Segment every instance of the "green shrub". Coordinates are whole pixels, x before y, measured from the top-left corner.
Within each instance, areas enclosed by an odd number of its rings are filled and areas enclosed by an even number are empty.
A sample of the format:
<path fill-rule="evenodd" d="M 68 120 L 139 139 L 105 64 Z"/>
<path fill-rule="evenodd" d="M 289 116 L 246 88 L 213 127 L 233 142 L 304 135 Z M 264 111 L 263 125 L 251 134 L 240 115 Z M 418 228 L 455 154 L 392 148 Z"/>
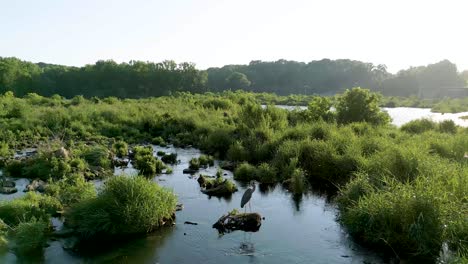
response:
<path fill-rule="evenodd" d="M 344 211 L 351 207 L 356 205 L 360 198 L 370 194 L 375 189 L 370 182 L 367 174 L 361 173 L 356 173 L 356 177 L 349 182 L 342 188 L 341 187 L 340 193 L 337 199 L 337 202 L 340 209 Z"/>
<path fill-rule="evenodd" d="M 69 163 L 71 167 L 72 170 L 76 172 L 82 172 L 86 170 L 88 166 L 85 160 L 80 158 L 73 158 Z"/>
<path fill-rule="evenodd" d="M 259 165 L 256 170 L 256 178 L 262 183 L 274 183 L 278 180 L 276 178 L 276 174 L 277 174 L 275 169 L 267 163 L 263 163 Z"/>
<path fill-rule="evenodd" d="M 394 188 L 380 192 L 373 192 L 363 196 L 357 201 L 355 206 L 350 207 L 342 213 L 340 218 L 346 227 L 350 234 L 362 241 L 374 247 L 395 251 L 401 257 L 437 257 L 442 243 L 443 225 L 441 221 L 439 204 L 435 197 L 423 192 L 419 192 L 415 193 L 410 187 L 398 185 Z"/>
<path fill-rule="evenodd" d="M 24 221 L 28 221 L 34 217 L 38 219 L 47 219 L 51 215 L 55 215 L 57 212 L 62 210 L 62 206 L 58 200 L 52 197 L 46 195 L 42 195 L 30 192 L 23 197 L 10 201 L 4 201 L 0 203 L 0 218 L 7 224 L 11 226 L 15 226 Z"/>
<path fill-rule="evenodd" d="M 67 176 L 56 182 L 50 183 L 46 189 L 46 194 L 47 194 L 56 198 L 65 206 L 71 206 L 74 204 L 86 199 L 92 198 L 96 196 L 96 190 L 94 186 L 91 182 L 87 182 L 84 177 L 80 174 L 72 174 Z"/>
<path fill-rule="evenodd" d="M 214 158 L 212 156 L 206 155 L 200 155 L 198 158 L 200 166 L 213 166 L 214 164 Z"/>
<path fill-rule="evenodd" d="M 113 144 L 112 148 L 117 157 L 120 157 L 127 156 L 128 152 L 128 145 L 126 142 L 122 141 L 118 141 Z"/>
<path fill-rule="evenodd" d="M 337 119 L 339 123 L 343 123 L 345 124 L 355 122 L 366 122 L 377 125 L 389 123 L 390 119 L 389 115 L 385 112 L 381 111 L 379 104 L 381 97 L 377 93 L 373 93 L 366 89 L 354 88 L 350 90 L 348 89 L 338 98 L 338 102 L 336 106 Z"/>
<path fill-rule="evenodd" d="M 189 168 L 194 170 L 198 170 L 200 167 L 200 163 L 198 158 L 192 158 L 189 162 Z"/>
<path fill-rule="evenodd" d="M 234 174 L 234 179 L 238 180 L 247 181 L 257 179 L 257 171 L 255 167 L 255 166 L 248 164 L 250 163 L 243 162 L 245 163 L 242 163 L 235 169 Z"/>
<path fill-rule="evenodd" d="M 110 154 L 107 148 L 106 148 L 102 146 L 94 146 L 86 148 L 82 154 L 82 157 L 89 165 L 101 167 L 105 169 L 111 169 L 112 167 L 112 162 Z"/>
<path fill-rule="evenodd" d="M 233 161 L 247 161 L 248 159 L 249 153 L 244 147 L 241 142 L 237 141 L 230 145 L 230 147 L 227 152 L 227 159 Z"/>
<path fill-rule="evenodd" d="M 438 129 L 440 132 L 454 134 L 457 132 L 457 127 L 454 121 L 452 120 L 444 120 L 438 124 Z"/>
<path fill-rule="evenodd" d="M 161 137 L 154 137 L 151 141 L 152 144 L 162 146 L 162 147 L 166 146 L 166 144 L 165 140 Z"/>
<path fill-rule="evenodd" d="M 294 169 L 292 174 L 290 178 L 290 183 L 289 188 L 292 192 L 293 194 L 298 195 L 299 195 L 305 192 L 306 188 L 306 184 L 307 182 L 304 173 L 301 169 L 296 169 L 298 168 Z"/>
<path fill-rule="evenodd" d="M 157 151 L 157 156 L 163 156 L 167 154 L 163 151 Z"/>
<path fill-rule="evenodd" d="M 412 134 L 420 134 L 427 131 L 433 130 L 437 127 L 436 123 L 428 119 L 417 119 L 419 120 L 414 120 L 407 123 L 402 126 L 401 125 L 401 130 Z"/>
<path fill-rule="evenodd" d="M 49 225 L 46 221 L 42 220 L 38 220 L 34 217 L 26 222 L 19 223 L 15 230 L 15 234 L 14 238 L 15 242 L 15 250 L 21 254 L 27 254 L 36 251 L 41 250 L 47 243 L 47 233 Z"/>
<path fill-rule="evenodd" d="M 163 225 L 167 219 L 171 219 L 175 210 L 176 202 L 176 198 L 174 194 L 153 182 L 142 177 L 137 177 L 117 176 L 108 180 L 101 191 L 96 198 L 85 200 L 73 206 L 67 214 L 67 218 L 69 223 L 78 233 L 83 238 L 91 238 L 97 236 L 123 236 L 127 235 L 147 233 L 152 231 Z"/>

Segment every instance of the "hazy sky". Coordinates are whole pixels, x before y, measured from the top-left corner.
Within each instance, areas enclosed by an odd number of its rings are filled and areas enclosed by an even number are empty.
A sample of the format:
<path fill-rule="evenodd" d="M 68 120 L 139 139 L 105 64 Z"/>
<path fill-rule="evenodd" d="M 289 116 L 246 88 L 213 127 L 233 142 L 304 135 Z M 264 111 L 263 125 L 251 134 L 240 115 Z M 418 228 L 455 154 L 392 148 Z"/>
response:
<path fill-rule="evenodd" d="M 164 1 L 134 0 L 130 1 L 110 0 L 0 0 L 0 56 L 14 56 L 26 60 L 79 66 L 94 62 L 99 59 L 113 59 L 118 62 L 131 60 L 158 61 L 169 59 L 194 62 L 200 68 L 230 64 L 245 64 L 253 60 L 263 60 L 268 61 L 282 59 L 304 61 L 346 58 L 387 65 L 389 71 L 394 72 L 403 68 L 437 62 L 443 59 L 448 59 L 457 64 L 460 69 L 468 69 L 468 0 L 425 1 L 409 0 L 282 0 L 168 0 Z"/>

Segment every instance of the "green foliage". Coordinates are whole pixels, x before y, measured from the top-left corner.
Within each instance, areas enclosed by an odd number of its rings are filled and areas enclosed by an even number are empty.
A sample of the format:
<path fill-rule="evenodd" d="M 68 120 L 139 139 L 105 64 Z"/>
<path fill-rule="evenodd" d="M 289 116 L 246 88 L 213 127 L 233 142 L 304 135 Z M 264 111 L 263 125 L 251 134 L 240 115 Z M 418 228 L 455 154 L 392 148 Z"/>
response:
<path fill-rule="evenodd" d="M 167 154 L 163 151 L 157 151 L 157 156 L 163 156 Z"/>
<path fill-rule="evenodd" d="M 46 194 L 56 198 L 61 202 L 61 204 L 68 207 L 87 199 L 94 198 L 96 195 L 96 191 L 94 185 L 90 182 L 86 182 L 85 178 L 80 174 L 71 174 L 66 176 L 60 180 L 49 184 L 46 190 Z"/>
<path fill-rule="evenodd" d="M 238 180 L 245 181 L 256 179 L 257 175 L 257 172 L 255 166 L 248 164 L 250 163 L 243 162 L 245 163 L 242 163 L 235 169 L 234 174 L 234 179 Z"/>
<path fill-rule="evenodd" d="M 102 146 L 96 146 L 88 147 L 82 152 L 82 157 L 89 165 L 101 167 L 105 169 L 109 169 L 112 168 L 112 162 L 110 153 L 108 149 Z"/>
<path fill-rule="evenodd" d="M 200 155 L 198 158 L 200 166 L 213 166 L 214 164 L 214 158 L 212 156 L 206 155 Z"/>
<path fill-rule="evenodd" d="M 275 168 L 271 166 L 267 163 L 261 163 L 257 168 L 255 173 L 256 177 L 255 178 L 259 180 L 262 183 L 275 183 L 277 180 L 276 176 L 277 174 Z"/>
<path fill-rule="evenodd" d="M 46 246 L 47 242 L 47 233 L 49 226 L 48 222 L 42 220 L 38 220 L 33 217 L 32 219 L 26 222 L 22 222 L 18 224 L 14 231 L 15 235 L 14 234 L 15 245 L 15 249 L 18 253 L 23 254 L 27 254 L 35 251 L 42 250 L 42 248 Z"/>
<path fill-rule="evenodd" d="M 96 198 L 85 200 L 73 206 L 67 214 L 67 219 L 69 219 L 69 223 L 79 234 L 83 238 L 115 236 L 122 236 L 136 234 L 148 233 L 163 225 L 166 220 L 171 219 L 175 210 L 176 202 L 176 197 L 169 191 L 161 187 L 155 183 L 142 177 L 137 177 L 117 176 L 108 180 L 101 191 Z"/>
<path fill-rule="evenodd" d="M 309 119 L 314 121 L 319 120 L 330 121 L 334 120 L 335 116 L 335 113 L 331 111 L 332 103 L 330 99 L 326 97 L 322 97 L 316 96 L 317 97 L 313 97 L 311 101 L 308 105 L 308 109 L 307 114 Z"/>
<path fill-rule="evenodd" d="M 401 129 L 403 131 L 414 134 L 418 134 L 435 129 L 437 125 L 436 123 L 428 119 L 417 119 L 419 120 L 414 120 L 407 123 L 402 126 Z"/>
<path fill-rule="evenodd" d="M 337 105 L 336 104 L 337 118 L 338 122 L 345 124 L 355 122 L 367 122 L 373 124 L 389 124 L 390 118 L 387 113 L 380 110 L 379 105 L 380 96 L 376 93 L 372 93 L 368 90 L 359 88 L 354 88 L 350 90 L 346 90 L 344 94 L 339 97 Z"/>
<path fill-rule="evenodd" d="M 134 147 L 135 156 L 134 161 L 134 166 L 138 169 L 140 174 L 146 176 L 153 176 L 156 174 L 160 174 L 165 167 L 162 161 L 153 156 L 153 149 L 149 146 L 147 147 Z"/>
<path fill-rule="evenodd" d="M 127 156 L 128 154 L 128 145 L 126 142 L 122 141 L 118 141 L 114 143 L 112 147 L 114 153 L 119 157 Z"/>
<path fill-rule="evenodd" d="M 198 158 L 192 158 L 189 162 L 189 168 L 194 170 L 198 170 L 200 167 L 200 163 Z"/>
<path fill-rule="evenodd" d="M 166 146 L 166 142 L 165 141 L 162 137 L 158 136 L 159 137 L 154 137 L 151 141 L 152 144 L 162 146 Z"/>
<path fill-rule="evenodd" d="M 2 201 L 0 204 L 0 217 L 6 224 L 11 226 L 15 226 L 24 221 L 28 221 L 34 217 L 37 219 L 48 219 L 50 215 L 55 215 L 58 211 L 62 210 L 62 206 L 58 200 L 52 197 L 46 195 L 42 195 L 30 192 L 23 197 L 10 201 Z"/>

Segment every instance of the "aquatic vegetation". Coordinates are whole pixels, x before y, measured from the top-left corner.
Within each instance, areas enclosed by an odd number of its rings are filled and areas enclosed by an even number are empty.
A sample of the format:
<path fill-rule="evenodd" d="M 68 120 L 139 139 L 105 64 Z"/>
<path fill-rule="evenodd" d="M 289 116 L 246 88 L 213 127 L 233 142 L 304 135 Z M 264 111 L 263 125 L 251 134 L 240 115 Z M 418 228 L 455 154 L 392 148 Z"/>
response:
<path fill-rule="evenodd" d="M 157 151 L 156 155 L 157 153 L 157 156 L 163 156 L 167 154 L 163 151 Z"/>
<path fill-rule="evenodd" d="M 48 219 L 52 215 L 56 215 L 58 211 L 62 211 L 62 206 L 60 202 L 56 198 L 45 195 L 41 195 L 33 192 L 28 192 L 25 197 L 20 198 L 10 201 L 4 201 L 0 202 L 0 217 L 4 223 L 10 226 L 15 226 L 22 222 L 28 221 L 34 217 L 37 219 Z"/>
<path fill-rule="evenodd" d="M 33 217 L 32 219 L 26 222 L 22 222 L 18 224 L 14 231 L 15 250 L 22 254 L 27 254 L 36 251 L 41 250 L 47 243 L 47 232 L 49 227 L 49 223 L 43 220 L 39 219 L 39 220 Z"/>
<path fill-rule="evenodd" d="M 164 163 L 160 160 L 153 156 L 153 151 L 151 147 L 139 147 L 134 147 L 134 165 L 136 169 L 138 169 L 140 174 L 146 176 L 153 176 L 156 174 L 160 174 L 165 167 Z"/>
<path fill-rule="evenodd" d="M 86 181 L 83 175 L 79 174 L 70 174 L 59 180 L 51 183 L 47 186 L 45 193 L 49 195 L 58 199 L 63 206 L 71 206 L 84 200 L 96 197 L 96 191 L 94 185 L 90 182 Z"/>
<path fill-rule="evenodd" d="M 101 191 L 96 198 L 88 199 L 76 204 L 70 208 L 66 215 L 68 224 L 78 232 L 81 238 L 91 238 L 95 236 L 122 236 L 134 234 L 141 234 L 148 233 L 164 225 L 166 221 L 170 221 L 173 217 L 176 205 L 176 196 L 170 191 L 165 189 L 145 178 L 137 176 L 135 177 L 117 176 L 108 180 Z"/>
<path fill-rule="evenodd" d="M 403 131 L 414 134 L 418 134 L 435 129 L 437 125 L 435 122 L 428 119 L 421 119 L 417 120 L 414 120 L 407 123 L 402 126 L 401 129 Z"/>
<path fill-rule="evenodd" d="M 113 151 L 116 155 L 118 157 L 123 157 L 128 155 L 128 145 L 126 142 L 122 141 L 118 141 L 114 143 L 112 147 Z"/>
<path fill-rule="evenodd" d="M 245 163 L 242 163 L 235 169 L 234 174 L 234 179 L 239 180 L 246 181 L 254 179 L 256 179 L 257 175 L 256 167 L 248 163 L 244 162 Z"/>

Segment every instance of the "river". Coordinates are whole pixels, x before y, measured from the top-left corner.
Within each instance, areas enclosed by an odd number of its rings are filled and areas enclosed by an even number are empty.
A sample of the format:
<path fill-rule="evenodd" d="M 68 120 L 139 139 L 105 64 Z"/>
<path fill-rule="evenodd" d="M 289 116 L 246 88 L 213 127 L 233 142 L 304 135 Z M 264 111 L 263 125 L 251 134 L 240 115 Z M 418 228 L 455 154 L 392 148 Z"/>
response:
<path fill-rule="evenodd" d="M 11 251 L 1 256 L 0 263 L 35 262 L 58 263 L 214 263 L 382 263 L 380 257 L 352 242 L 336 221 L 337 210 L 333 204 L 327 201 L 326 197 L 311 192 L 298 200 L 280 186 L 269 188 L 258 187 L 251 198 L 252 210 L 259 213 L 265 218 L 259 231 L 254 233 L 238 231 L 221 236 L 211 226 L 220 216 L 235 208 L 240 209 L 240 200 L 245 188 L 240 182 L 236 182 L 240 190 L 229 199 L 209 197 L 201 192 L 195 177 L 182 173 L 183 169 L 188 167 L 189 160 L 200 155 L 200 151 L 192 148 L 187 149 L 154 147 L 154 151 L 162 150 L 168 153 L 175 152 L 180 160 L 180 164 L 173 166 L 173 174 L 157 176 L 153 180 L 177 193 L 179 203 L 184 204 L 184 209 L 176 213 L 176 223 L 174 227 L 164 228 L 146 237 L 130 241 L 125 245 L 118 246 L 111 251 L 90 257 L 82 257 L 64 250 L 60 241 L 51 241 L 41 256 L 16 257 Z M 215 175 L 217 167 L 200 170 L 201 174 Z M 130 167 L 124 172 L 131 174 L 136 171 Z M 185 225 L 185 221 L 195 222 L 199 225 Z M 232 172 L 225 171 L 227 178 L 232 178 Z M 116 168 L 115 173 L 120 174 L 125 171 Z"/>

